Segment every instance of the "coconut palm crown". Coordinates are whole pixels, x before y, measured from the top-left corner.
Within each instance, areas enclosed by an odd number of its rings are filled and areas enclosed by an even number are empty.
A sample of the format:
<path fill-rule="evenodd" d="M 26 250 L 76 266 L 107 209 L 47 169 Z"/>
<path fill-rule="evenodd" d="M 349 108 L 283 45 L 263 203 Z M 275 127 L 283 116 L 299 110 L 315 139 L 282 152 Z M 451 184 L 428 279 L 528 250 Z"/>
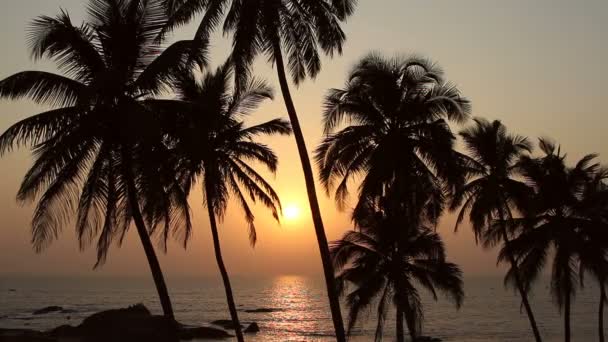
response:
<path fill-rule="evenodd" d="M 457 265 L 446 261 L 445 248 L 432 223 L 428 221 L 422 213 L 422 207 L 414 201 L 407 200 L 400 206 L 395 206 L 394 202 L 403 196 L 401 192 L 396 192 L 378 202 L 367 202 L 363 210 L 366 214 L 353 219 L 357 228 L 346 233 L 341 240 L 336 241 L 331 244 L 332 257 L 341 291 L 346 297 L 346 302 L 349 309 L 348 333 L 350 334 L 362 311 L 374 303 L 378 304 L 376 317 L 377 321 L 375 341 L 383 341 L 383 328 L 388 309 L 392 305 L 396 307 L 397 341 L 404 342 L 403 322 L 406 322 L 412 341 L 417 340 L 421 333 L 424 316 L 423 307 L 417 286 L 424 288 L 437 300 L 437 293 L 441 292 L 454 301 L 457 307 L 461 305 L 464 297 L 462 275 Z"/>
<path fill-rule="evenodd" d="M 471 109 L 468 100 L 461 96 L 457 88 L 443 79 L 443 73 L 436 64 L 418 57 L 405 57 L 385 58 L 377 54 L 370 54 L 357 63 L 348 77 L 346 86 L 342 89 L 331 89 L 325 100 L 324 120 L 326 136 L 316 151 L 315 158 L 320 170 L 320 181 L 328 192 L 335 190 L 335 198 L 339 208 L 344 208 L 349 194 L 349 183 L 360 176 L 359 203 L 363 203 L 370 198 L 383 196 L 388 187 L 420 186 L 433 194 L 435 206 L 427 208 L 429 215 L 438 217 L 443 209 L 448 189 L 463 182 L 462 164 L 463 156 L 454 151 L 455 138 L 447 121 L 462 123 L 468 119 Z M 408 189 L 409 193 L 416 193 L 416 189 Z M 355 213 L 359 210 L 356 204 Z"/>

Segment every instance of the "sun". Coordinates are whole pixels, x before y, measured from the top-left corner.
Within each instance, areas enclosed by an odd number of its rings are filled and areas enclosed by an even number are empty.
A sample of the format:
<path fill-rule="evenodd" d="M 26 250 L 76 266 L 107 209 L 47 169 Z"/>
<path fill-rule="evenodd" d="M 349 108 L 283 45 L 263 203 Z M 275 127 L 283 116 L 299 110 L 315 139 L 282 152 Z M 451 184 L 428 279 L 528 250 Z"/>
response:
<path fill-rule="evenodd" d="M 288 204 L 283 210 L 283 216 L 286 221 L 294 221 L 298 219 L 300 215 L 301 211 L 299 207 L 298 206 L 293 204 Z"/>

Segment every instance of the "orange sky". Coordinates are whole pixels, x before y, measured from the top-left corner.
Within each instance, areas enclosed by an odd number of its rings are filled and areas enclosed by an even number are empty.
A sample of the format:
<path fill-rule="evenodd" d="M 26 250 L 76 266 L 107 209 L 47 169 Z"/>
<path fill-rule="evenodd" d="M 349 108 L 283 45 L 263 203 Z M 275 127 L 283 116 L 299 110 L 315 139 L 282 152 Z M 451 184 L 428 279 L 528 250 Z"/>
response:
<path fill-rule="evenodd" d="M 387 54 L 413 52 L 431 57 L 446 70 L 447 78 L 457 84 L 474 105 L 474 115 L 502 119 L 512 131 L 532 137 L 551 136 L 559 141 L 573 159 L 593 151 L 608 156 L 608 147 L 604 140 L 607 119 L 604 82 L 608 77 L 608 49 L 605 38 L 608 27 L 608 2 L 601 0 L 572 1 L 566 0 L 522 0 L 500 1 L 474 0 L 449 1 L 443 0 L 360 0 L 359 10 L 345 27 L 349 39 L 342 57 L 324 61 L 324 69 L 316 80 L 292 89 L 310 151 L 321 139 L 321 99 L 328 88 L 341 86 L 349 69 L 356 60 L 372 49 Z M 302 208 L 301 219 L 284 223 L 281 227 L 273 223 L 269 214 L 260 210 L 256 211 L 259 241 L 255 250 L 249 247 L 246 230 L 238 206 L 231 206 L 220 230 L 226 264 L 232 274 L 320 274 L 320 264 L 314 235 L 306 205 L 305 190 L 293 138 L 274 138 L 266 141 L 277 151 L 281 163 L 276 177 L 271 178 L 285 205 L 291 204 Z M 94 251 L 79 253 L 72 228 L 66 226 L 60 239 L 41 255 L 35 255 L 29 243 L 29 223 L 32 207 L 19 207 L 14 200 L 18 184 L 31 161 L 26 150 L 20 150 L 7 155 L 0 161 L 0 273 L 47 274 L 93 274 Z M 24 40 L 27 21 L 40 14 L 56 14 L 61 6 L 71 12 L 75 21 L 82 19 L 83 0 L 2 0 L 4 10 L 0 15 L 0 39 L 3 51 L 0 60 L 0 78 L 25 69 L 54 70 L 49 63 L 33 64 L 29 59 Z M 206 215 L 200 200 L 200 191 L 196 191 L 191 203 L 195 219 L 195 233 L 187 252 L 174 243 L 160 261 L 167 275 L 217 275 Z M 461 265 L 467 274 L 496 274 L 494 253 L 481 251 L 475 244 L 466 224 L 457 235 L 452 233 L 453 218 L 447 215 L 439 228 L 447 244 L 450 258 Z M 122 248 L 112 250 L 106 265 L 95 273 L 105 275 L 147 275 L 147 265 L 139 243 L 134 235 L 130 235 Z M 348 213 L 338 213 L 332 201 L 319 189 L 328 239 L 337 239 L 349 226 Z M 11 103 L 4 100 L 0 105 L 0 127 L 2 131 L 18 120 L 42 109 L 28 102 Z M 264 106 L 252 119 L 252 123 L 286 115 L 278 92 L 277 100 Z M 213 42 L 212 61 L 216 65 L 226 57 L 228 42 L 218 39 Z M 271 68 L 260 60 L 255 72 L 276 85 L 276 77 Z M 179 38 L 190 38 L 193 28 L 189 26 L 179 31 Z"/>

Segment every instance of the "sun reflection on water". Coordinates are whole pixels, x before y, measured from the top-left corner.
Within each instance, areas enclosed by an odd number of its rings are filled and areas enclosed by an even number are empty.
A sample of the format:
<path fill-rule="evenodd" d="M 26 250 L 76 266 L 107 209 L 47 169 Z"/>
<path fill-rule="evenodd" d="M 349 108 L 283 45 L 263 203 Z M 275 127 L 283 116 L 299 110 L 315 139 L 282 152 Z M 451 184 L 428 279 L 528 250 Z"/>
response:
<path fill-rule="evenodd" d="M 327 321 L 323 318 L 329 318 L 328 313 L 323 310 L 322 299 L 322 294 L 314 290 L 315 286 L 311 286 L 312 279 L 301 276 L 282 276 L 275 278 L 269 298 L 269 306 L 280 310 L 270 313 L 270 324 L 277 330 L 282 331 L 282 341 L 301 341 L 303 335 L 307 335 L 324 334 L 327 327 L 321 326 L 320 322 Z"/>

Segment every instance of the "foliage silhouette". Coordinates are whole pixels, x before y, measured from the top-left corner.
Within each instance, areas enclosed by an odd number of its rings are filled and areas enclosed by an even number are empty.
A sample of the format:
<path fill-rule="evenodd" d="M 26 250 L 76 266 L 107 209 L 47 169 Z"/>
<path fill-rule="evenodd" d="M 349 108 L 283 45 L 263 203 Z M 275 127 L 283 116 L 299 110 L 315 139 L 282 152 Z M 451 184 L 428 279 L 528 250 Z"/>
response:
<path fill-rule="evenodd" d="M 166 33 L 192 20 L 196 14 L 204 13 L 194 39 L 195 43 L 205 46 L 212 31 L 223 21 L 223 30 L 225 34 L 231 34 L 233 43 L 231 57 L 235 65 L 236 85 L 239 89 L 249 76 L 251 66 L 258 55 L 265 54 L 269 62 L 276 66 L 281 90 L 292 127 L 301 162 L 316 235 L 321 256 L 331 312 L 337 340 L 341 342 L 346 342 L 338 297 L 335 290 L 334 274 L 330 258 L 327 240 L 317 197 L 312 167 L 287 78 L 287 72 L 291 75 L 293 82 L 297 85 L 308 77 L 314 78 L 321 70 L 320 50 L 331 57 L 336 53 L 341 54 L 346 37 L 340 26 L 354 11 L 357 0 L 251 0 L 247 1 L 227 0 L 162 0 L 170 18 L 165 30 L 159 34 L 161 38 Z M 288 71 L 286 70 L 284 58 L 286 58 Z"/>
<path fill-rule="evenodd" d="M 224 284 L 229 309 L 238 340 L 243 342 L 243 337 L 228 275 L 222 256 L 216 219 L 223 220 L 230 196 L 236 199 L 242 208 L 247 222 L 250 242 L 254 245 L 257 237 L 254 221 L 254 215 L 247 198 L 254 202 L 259 202 L 272 211 L 272 215 L 278 221 L 281 208 L 279 197 L 268 182 L 251 166 L 251 162 L 259 163 L 272 172 L 276 171 L 278 160 L 273 151 L 265 145 L 254 140 L 258 136 L 279 134 L 286 135 L 292 133 L 288 121 L 276 119 L 250 127 L 244 127 L 243 119 L 254 112 L 262 102 L 272 98 L 272 89 L 263 81 L 253 78 L 249 80 L 239 89 L 231 92 L 232 65 L 228 62 L 213 72 L 205 73 L 200 82 L 190 70 L 185 70 L 177 76 L 174 86 L 178 96 L 178 100 L 164 101 L 169 111 L 179 108 L 177 114 L 170 112 L 166 115 L 174 114 L 173 123 L 166 125 L 169 129 L 171 151 L 176 157 L 176 168 L 181 183 L 188 193 L 200 177 L 205 201 L 208 211 L 216 258 Z"/>
<path fill-rule="evenodd" d="M 25 176 L 17 197 L 21 201 L 32 201 L 39 197 L 32 224 L 32 243 L 39 252 L 56 237 L 72 215 L 76 213 L 76 230 L 82 249 L 97 237 L 97 266 L 102 264 L 113 241 L 122 242 L 131 222 L 134 222 L 148 260 L 165 316 L 173 320 L 173 311 L 163 275 L 149 235 L 160 225 L 166 233 L 172 229 L 189 234 L 190 222 L 185 195 L 166 167 L 154 162 L 164 160 L 166 154 L 157 109 L 147 100 L 163 92 L 170 84 L 170 75 L 183 67 L 193 54 L 198 56 L 196 63 L 204 63 L 205 47 L 193 45 L 191 41 L 180 41 L 163 50 L 162 42 L 154 41 L 166 22 L 164 8 L 154 1 L 122 0 L 90 0 L 87 7 L 88 20 L 77 27 L 73 24 L 68 13 L 63 11 L 55 17 L 41 16 L 33 21 L 28 32 L 28 41 L 33 59 L 49 58 L 56 63 L 62 75 L 39 71 L 23 71 L 0 81 L 0 98 L 7 99 L 29 98 L 38 104 L 53 108 L 25 119 L 10 127 L 0 138 L 0 153 L 4 154 L 19 145 L 33 146 L 35 162 Z"/>
<path fill-rule="evenodd" d="M 326 136 L 316 150 L 315 158 L 320 170 L 320 179 L 327 192 L 335 190 L 335 199 L 339 208 L 344 208 L 349 194 L 349 181 L 361 176 L 357 202 L 353 214 L 357 216 L 367 201 L 383 196 L 389 187 L 417 186 L 432 193 L 424 212 L 431 218 L 437 219 L 443 211 L 447 194 L 457 185 L 463 182 L 463 164 L 465 157 L 453 150 L 456 138 L 452 133 L 447 120 L 461 123 L 468 119 L 471 108 L 468 100 L 462 97 L 455 86 L 444 81 L 442 72 L 437 65 L 428 60 L 413 56 L 388 59 L 376 54 L 370 54 L 362 59 L 349 74 L 345 89 L 331 89 L 325 100 L 324 120 Z M 342 123 L 347 123 L 346 127 L 336 132 Z"/>
<path fill-rule="evenodd" d="M 527 207 L 531 192 L 526 184 L 516 179 L 518 175 L 518 161 L 521 156 L 531 152 L 532 146 L 527 138 L 517 135 L 509 134 L 505 126 L 499 121 L 490 121 L 476 117 L 475 124 L 460 133 L 470 159 L 466 168 L 467 182 L 455 192 L 451 206 L 452 211 L 461 207 L 458 215 L 455 230 L 461 224 L 467 213 L 477 240 L 481 239 L 486 247 L 494 247 L 497 241 L 486 239 L 486 231 L 495 227 L 492 223 L 495 219 L 503 222 L 512 217 L 512 209 L 521 209 Z M 513 271 L 515 284 L 520 295 L 531 325 L 533 333 L 537 342 L 542 341 L 528 298 L 525 287 L 521 279 L 515 258 L 511 255 L 507 255 Z M 490 234 L 502 236 L 500 241 L 505 245 L 510 241 L 506 225 L 496 227 L 501 231 Z"/>
<path fill-rule="evenodd" d="M 579 256 L 580 260 L 580 267 L 579 271 L 581 286 L 583 286 L 583 278 L 585 273 L 590 273 L 598 283 L 600 294 L 598 316 L 598 334 L 600 342 L 605 342 L 603 323 L 604 307 L 606 300 L 606 292 L 605 288 L 608 278 L 608 261 L 607 257 L 608 241 L 608 187 L 607 183 L 608 177 L 608 170 L 601 167 L 585 185 L 579 210 L 584 217 L 588 220 L 588 225 L 581 226 L 586 245 L 582 252 Z"/>
<path fill-rule="evenodd" d="M 551 292 L 558 307 L 563 310 L 565 341 L 569 342 L 571 338 L 570 318 L 572 301 L 577 289 L 577 279 L 583 275 L 582 270 L 586 265 L 584 261 L 589 259 L 588 254 L 594 252 L 590 247 L 597 242 L 606 247 L 606 237 L 596 233 L 593 239 L 589 240 L 591 232 L 599 230 L 586 214 L 587 210 L 580 205 L 585 201 L 582 196 L 587 185 L 596 175 L 600 167 L 594 160 L 596 155 L 587 155 L 580 159 L 574 167 L 568 167 L 565 162 L 565 155 L 561 154 L 560 148 L 547 139 L 540 139 L 539 145 L 544 156 L 537 158 L 522 155 L 519 165 L 525 181 L 535 192 L 529 207 L 521 218 L 514 218 L 505 222 L 497 221 L 496 225 L 506 225 L 511 232 L 517 232 L 518 236 L 500 250 L 499 261 L 509 261 L 509 255 L 514 255 L 527 290 L 536 279 L 552 254 Z M 515 272 L 512 267 L 504 281 L 512 284 L 515 280 Z M 495 236 L 489 239 L 499 239 Z"/>
<path fill-rule="evenodd" d="M 425 197 L 424 193 L 411 193 L 395 192 L 391 189 L 388 196 L 374 202 L 366 201 L 362 209 L 363 214 L 354 219 L 355 229 L 346 233 L 341 240 L 333 242 L 331 246 L 332 257 L 342 293 L 346 293 L 346 301 L 349 308 L 349 319 L 348 330 L 349 336 L 361 312 L 377 300 L 377 322 L 375 341 L 382 341 L 384 321 L 391 301 L 396 308 L 397 341 L 404 342 L 403 320 L 407 325 L 412 341 L 416 341 L 421 332 L 424 315 L 417 284 L 429 291 L 436 300 L 438 290 L 454 301 L 459 308 L 464 297 L 461 271 L 456 264 L 446 262 L 445 249 L 440 237 L 434 230 L 434 222 L 428 220 L 424 214 L 423 201 L 412 201 L 412 197 Z"/>

